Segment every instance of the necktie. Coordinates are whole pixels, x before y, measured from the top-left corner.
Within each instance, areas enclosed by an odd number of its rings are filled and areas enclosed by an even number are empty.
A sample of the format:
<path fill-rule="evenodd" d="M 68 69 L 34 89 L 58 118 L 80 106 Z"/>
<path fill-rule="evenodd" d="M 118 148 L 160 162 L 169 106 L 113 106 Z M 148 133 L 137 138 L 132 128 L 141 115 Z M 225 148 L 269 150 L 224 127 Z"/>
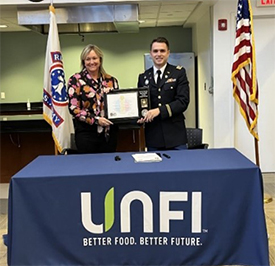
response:
<path fill-rule="evenodd" d="M 157 80 L 157 85 L 159 86 L 161 79 L 161 71 L 159 70 L 157 70 L 157 75 L 158 73 Z"/>

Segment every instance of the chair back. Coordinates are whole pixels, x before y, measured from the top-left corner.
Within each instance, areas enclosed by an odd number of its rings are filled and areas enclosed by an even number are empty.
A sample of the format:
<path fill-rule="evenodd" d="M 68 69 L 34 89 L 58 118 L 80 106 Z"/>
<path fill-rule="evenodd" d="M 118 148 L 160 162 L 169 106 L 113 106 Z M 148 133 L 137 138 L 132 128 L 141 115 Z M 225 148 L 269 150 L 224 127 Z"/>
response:
<path fill-rule="evenodd" d="M 70 138 L 71 143 L 71 147 L 70 148 L 74 150 L 78 150 L 77 149 L 75 141 L 75 133 L 71 133 Z"/>
<path fill-rule="evenodd" d="M 193 147 L 202 145 L 202 129 L 198 128 L 186 128 L 187 132 L 188 146 L 188 148 L 192 148 Z"/>

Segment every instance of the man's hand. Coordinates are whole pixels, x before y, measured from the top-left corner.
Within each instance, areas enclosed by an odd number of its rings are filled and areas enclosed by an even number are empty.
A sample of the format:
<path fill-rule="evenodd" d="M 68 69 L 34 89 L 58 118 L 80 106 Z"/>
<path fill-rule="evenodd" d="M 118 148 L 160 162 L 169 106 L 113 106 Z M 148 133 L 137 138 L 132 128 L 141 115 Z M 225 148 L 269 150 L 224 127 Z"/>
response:
<path fill-rule="evenodd" d="M 149 110 L 145 116 L 137 121 L 137 123 L 152 122 L 155 117 L 157 117 L 160 113 L 160 112 L 159 108 L 157 108 Z"/>

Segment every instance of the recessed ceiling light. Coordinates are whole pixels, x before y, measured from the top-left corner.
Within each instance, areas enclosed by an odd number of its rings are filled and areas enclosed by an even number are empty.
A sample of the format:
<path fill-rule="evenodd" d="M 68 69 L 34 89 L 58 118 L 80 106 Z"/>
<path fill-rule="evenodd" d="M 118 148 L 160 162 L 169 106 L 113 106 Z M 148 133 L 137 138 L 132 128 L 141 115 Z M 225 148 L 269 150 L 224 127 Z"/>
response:
<path fill-rule="evenodd" d="M 9 26 L 2 24 L 1 23 L 0 28 L 7 28 Z"/>

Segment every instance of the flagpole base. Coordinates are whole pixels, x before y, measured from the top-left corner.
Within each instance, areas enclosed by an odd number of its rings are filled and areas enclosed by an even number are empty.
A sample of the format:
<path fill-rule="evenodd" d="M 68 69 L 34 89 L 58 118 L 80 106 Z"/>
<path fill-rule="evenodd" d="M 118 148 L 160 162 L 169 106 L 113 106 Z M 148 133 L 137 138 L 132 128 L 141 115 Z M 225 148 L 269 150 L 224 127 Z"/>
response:
<path fill-rule="evenodd" d="M 264 194 L 264 204 L 265 204 L 269 203 L 273 201 L 273 199 L 269 194 L 265 193 Z"/>

